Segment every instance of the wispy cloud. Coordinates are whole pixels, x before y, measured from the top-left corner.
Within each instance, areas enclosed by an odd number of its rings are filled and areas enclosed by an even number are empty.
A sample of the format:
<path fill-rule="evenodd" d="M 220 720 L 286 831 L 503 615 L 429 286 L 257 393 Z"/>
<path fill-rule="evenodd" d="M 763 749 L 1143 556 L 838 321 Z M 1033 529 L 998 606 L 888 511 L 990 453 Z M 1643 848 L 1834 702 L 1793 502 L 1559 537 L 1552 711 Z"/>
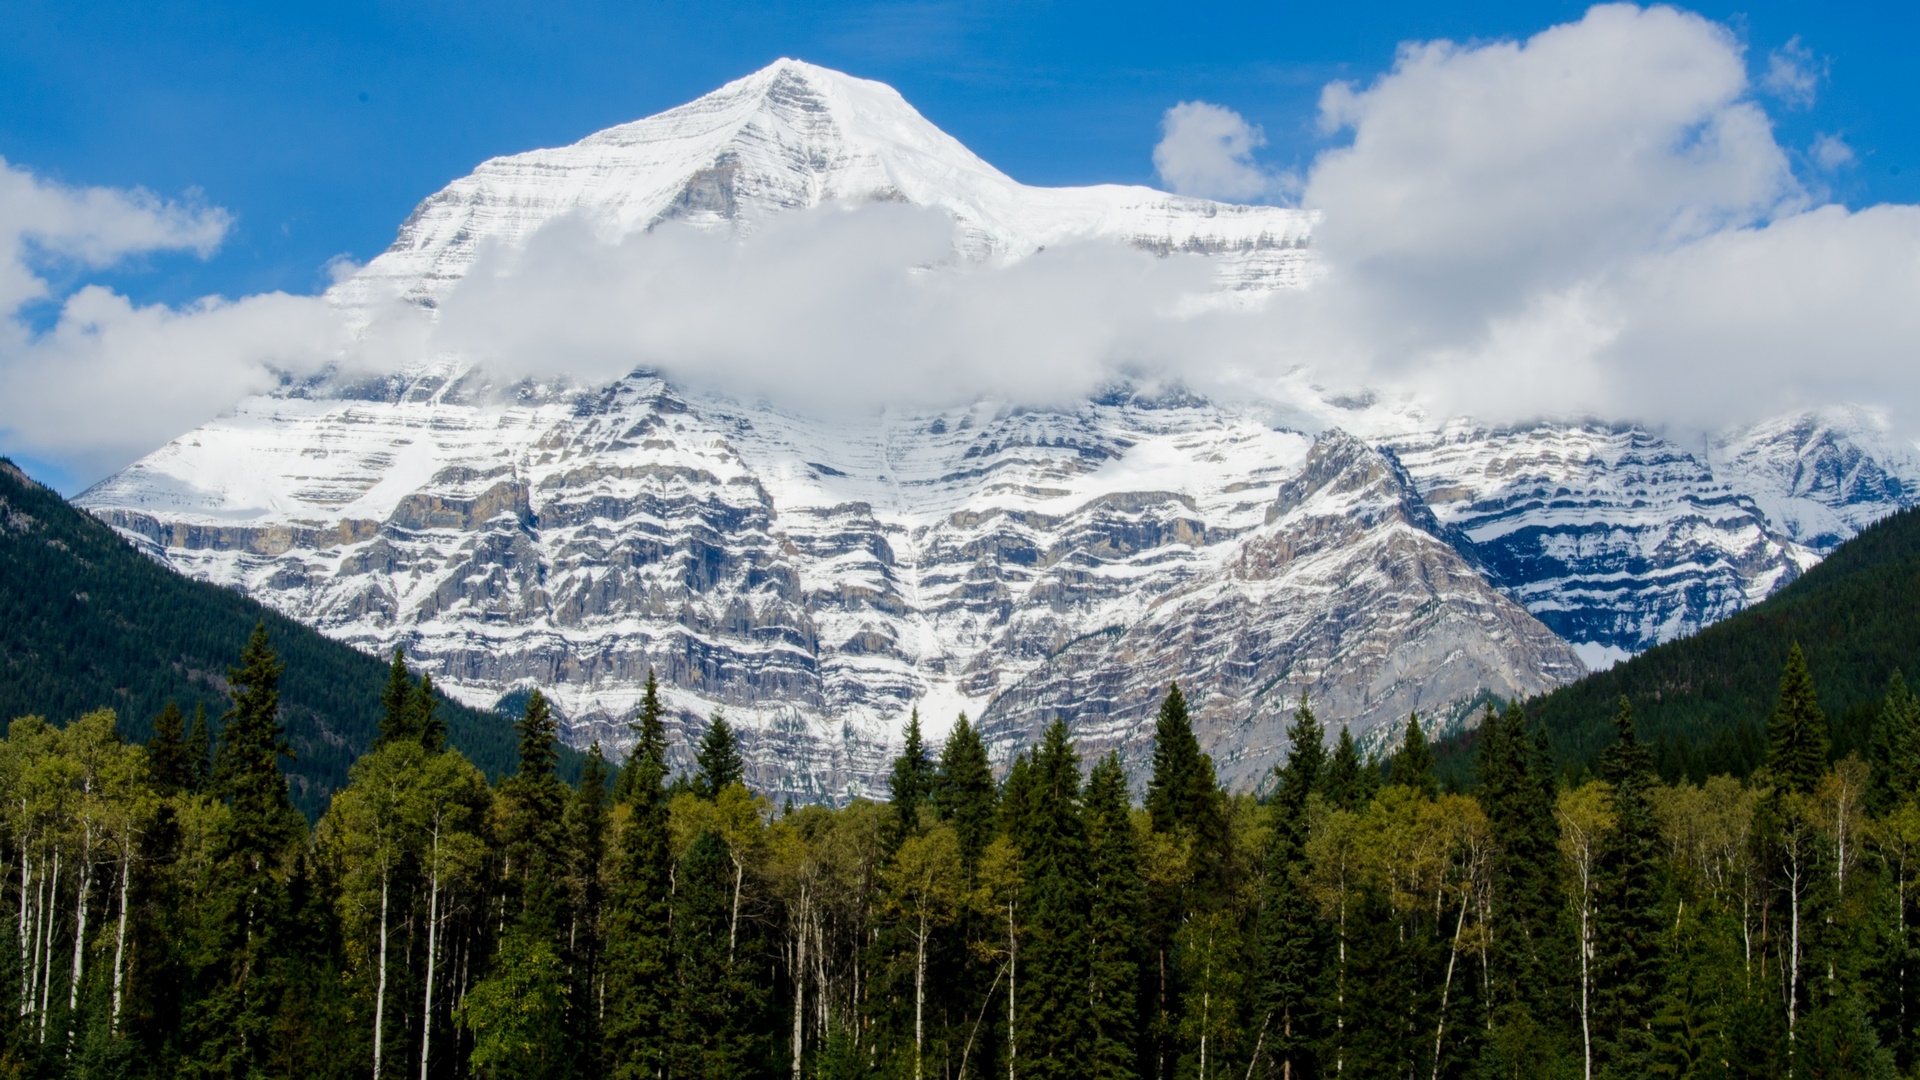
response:
<path fill-rule="evenodd" d="M 1161 123 L 1162 137 L 1153 152 L 1153 162 L 1162 181 L 1175 193 L 1205 198 L 1239 201 L 1257 200 L 1277 190 L 1277 180 L 1254 161 L 1254 151 L 1267 143 L 1263 131 L 1229 108 L 1200 101 L 1182 102 L 1167 110 Z"/>

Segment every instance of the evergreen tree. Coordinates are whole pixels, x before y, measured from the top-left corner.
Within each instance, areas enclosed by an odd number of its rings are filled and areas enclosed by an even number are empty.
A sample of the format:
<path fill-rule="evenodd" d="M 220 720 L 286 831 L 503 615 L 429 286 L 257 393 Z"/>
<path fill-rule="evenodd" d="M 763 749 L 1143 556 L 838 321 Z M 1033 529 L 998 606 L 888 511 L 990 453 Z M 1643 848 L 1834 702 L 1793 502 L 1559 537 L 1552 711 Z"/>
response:
<path fill-rule="evenodd" d="M 598 1067 L 601 1007 L 596 998 L 601 973 L 603 894 L 602 880 L 606 859 L 607 810 L 606 805 L 608 769 L 597 739 L 589 746 L 580 781 L 568 805 L 567 816 L 571 862 L 569 881 L 572 902 L 568 957 L 572 983 L 569 1025 L 580 1067 L 577 1071 L 591 1076 Z"/>
<path fill-rule="evenodd" d="M 383 712 L 376 747 L 417 738 L 418 730 L 415 724 L 414 687 L 401 647 L 396 646 L 393 654 L 388 680 L 381 697 Z"/>
<path fill-rule="evenodd" d="M 1201 751 L 1193 731 L 1184 695 L 1177 684 L 1172 684 L 1161 706 L 1156 724 L 1151 774 L 1145 804 L 1157 832 L 1191 831 L 1201 833 L 1215 832 L 1210 826 L 1219 816 L 1216 784 L 1211 761 Z"/>
<path fill-rule="evenodd" d="M 1788 790 L 1803 794 L 1810 794 L 1826 768 L 1829 743 L 1827 721 L 1818 703 L 1816 692 L 1801 649 L 1796 641 L 1792 646 L 1781 678 L 1778 702 L 1767 725 L 1768 751 L 1766 764 L 1775 781 Z"/>
<path fill-rule="evenodd" d="M 605 1070 L 611 1080 L 645 1080 L 661 1075 L 666 1069 L 673 980 L 669 937 L 673 867 L 669 843 L 669 818 L 665 788 L 667 743 L 655 678 L 651 670 L 636 720 L 630 726 L 637 738 L 621 776 L 630 811 L 618 844 L 618 868 L 609 898 L 605 958 L 606 1011 L 603 1026 Z"/>
<path fill-rule="evenodd" d="M 1920 700 L 1908 687 L 1901 672 L 1895 670 L 1877 717 L 1870 744 L 1870 785 L 1868 791 L 1868 809 L 1877 816 L 1883 816 L 1901 803 L 1920 796 Z"/>
<path fill-rule="evenodd" d="M 195 769 L 188 756 L 184 717 L 177 705 L 170 700 L 154 721 L 153 734 L 146 745 L 149 771 L 157 790 L 164 795 L 190 789 L 196 780 Z"/>
<path fill-rule="evenodd" d="M 1321 1031 L 1314 975 L 1323 951 L 1318 917 L 1307 887 L 1308 798 L 1320 785 L 1325 771 L 1324 730 L 1304 699 L 1289 730 L 1290 750 L 1286 764 L 1276 769 L 1278 781 L 1271 803 L 1271 828 L 1264 858 L 1257 929 L 1253 995 L 1258 1022 L 1249 1070 L 1266 1076 L 1297 1077 L 1313 1074 L 1313 1048 Z"/>
<path fill-rule="evenodd" d="M 515 724 L 519 739 L 519 769 L 501 788 L 508 807 L 503 826 L 508 893 L 518 900 L 518 914 L 526 933 L 543 936 L 563 960 L 566 927 L 562 889 L 569 866 L 565 828 L 566 788 L 555 775 L 557 723 L 542 692 L 535 688 L 528 700 L 522 719 Z"/>
<path fill-rule="evenodd" d="M 1355 812 L 1363 808 L 1373 795 L 1374 776 L 1361 759 L 1349 729 L 1343 725 L 1336 744 L 1336 748 L 1328 764 L 1325 782 L 1325 796 L 1329 804 L 1338 809 Z"/>
<path fill-rule="evenodd" d="M 919 825 L 919 808 L 931 795 L 934 772 L 925 750 L 917 708 L 911 712 L 902 753 L 895 758 L 889 783 L 890 803 L 893 811 L 892 840 L 896 845 L 917 830 Z"/>
<path fill-rule="evenodd" d="M 1565 1018 L 1567 995 L 1561 993 L 1572 953 L 1564 927 L 1558 828 L 1553 812 L 1554 774 L 1543 748 L 1528 737 L 1524 715 L 1516 705 L 1497 715 L 1490 704 L 1481 725 L 1478 798 L 1488 819 L 1493 850 L 1489 875 L 1495 883 L 1490 906 L 1491 941 L 1487 962 L 1495 1021 L 1510 1030 L 1493 1033 L 1488 1050 L 1496 1057 L 1515 1045 L 1552 1036 Z"/>
<path fill-rule="evenodd" d="M 1412 788 L 1428 798 L 1437 795 L 1437 787 L 1433 774 L 1433 760 L 1431 751 L 1416 714 L 1410 714 L 1402 745 L 1391 761 L 1391 782 L 1396 785 Z"/>
<path fill-rule="evenodd" d="M 744 949 L 730 957 L 733 867 L 726 843 L 717 832 L 703 832 L 680 860 L 671 925 L 676 981 L 673 1009 L 669 1016 L 671 1043 L 668 1055 L 670 1076 L 692 1080 L 731 1080 L 756 1074 L 764 1053 L 756 1026 L 761 996 Z"/>
<path fill-rule="evenodd" d="M 995 783 L 984 745 L 963 711 L 944 744 L 937 772 L 934 778 L 932 798 L 939 818 L 953 825 L 960 848 L 963 866 L 971 871 L 991 838 L 997 806 Z"/>
<path fill-rule="evenodd" d="M 1087 785 L 1086 812 L 1091 841 L 1088 941 L 1090 962 L 1088 1021 L 1092 1040 L 1086 1049 L 1084 1075 L 1091 1080 L 1122 1080 L 1136 1076 L 1140 933 L 1145 898 L 1129 806 L 1127 780 L 1117 755 L 1111 754 L 1094 767 Z"/>
<path fill-rule="evenodd" d="M 211 731 L 204 704 L 197 704 L 193 721 L 188 730 L 185 745 L 191 780 L 188 789 L 196 794 L 206 791 L 211 787 L 213 779 L 212 765 L 213 752 Z"/>
<path fill-rule="evenodd" d="M 1657 782 L 1650 753 L 1637 741 L 1631 707 L 1623 696 L 1615 718 L 1619 741 L 1602 754 L 1602 776 L 1611 786 L 1615 827 L 1602 837 L 1595 860 L 1594 985 L 1592 1012 L 1598 1062 L 1614 1074 L 1626 1076 L 1644 1075 L 1653 1038 L 1652 1023 L 1664 965 L 1660 831 L 1647 792 Z"/>
<path fill-rule="evenodd" d="M 410 736 L 416 738 L 429 755 L 445 751 L 447 732 L 445 721 L 438 716 L 438 700 L 429 674 L 423 674 L 419 682 L 411 692 L 408 707 Z"/>
<path fill-rule="evenodd" d="M 209 1076 L 244 1077 L 265 1069 L 274 1043 L 273 1028 L 284 987 L 276 978 L 284 948 L 283 933 L 289 914 L 289 865 L 305 827 L 291 803 L 278 760 L 288 753 L 279 719 L 279 681 L 284 668 L 272 650 L 263 624 L 256 625 L 241 655 L 241 665 L 228 671 L 232 706 L 223 719 L 221 748 L 214 769 L 215 790 L 228 811 L 214 842 L 210 892 L 203 905 L 207 946 L 201 978 L 209 990 L 199 1002 L 194 1023 L 194 1067 Z"/>
<path fill-rule="evenodd" d="M 710 724 L 697 749 L 696 760 L 697 773 L 693 782 L 694 793 L 704 799 L 712 800 L 729 785 L 743 782 L 745 769 L 735 734 L 723 715 L 716 712 L 711 719 Z"/>
<path fill-rule="evenodd" d="M 1020 906 L 1026 923 L 1019 960 L 1020 998 L 1018 1039 L 1020 1074 L 1038 1080 L 1061 1080 L 1082 1075 L 1082 1057 L 1093 1038 L 1088 1003 L 1088 841 L 1081 802 L 1079 764 L 1064 722 L 1056 719 L 1048 726 L 1027 767 L 1025 805 L 1015 837 L 1020 852 L 1023 877 Z"/>

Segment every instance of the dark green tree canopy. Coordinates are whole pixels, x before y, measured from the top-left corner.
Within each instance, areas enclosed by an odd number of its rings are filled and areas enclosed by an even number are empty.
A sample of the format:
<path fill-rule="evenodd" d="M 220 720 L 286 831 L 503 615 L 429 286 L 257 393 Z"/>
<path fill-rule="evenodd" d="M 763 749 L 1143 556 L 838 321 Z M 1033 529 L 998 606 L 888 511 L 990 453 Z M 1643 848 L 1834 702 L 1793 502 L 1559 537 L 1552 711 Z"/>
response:
<path fill-rule="evenodd" d="M 699 744 L 696 756 L 696 775 L 693 782 L 694 792 L 703 798 L 712 799 L 728 786 L 744 782 L 745 768 L 735 733 L 722 714 L 716 712 Z"/>
<path fill-rule="evenodd" d="M 1424 732 L 1419 723 L 1417 714 L 1410 714 L 1401 746 L 1393 757 L 1391 765 L 1391 782 L 1396 785 L 1413 789 L 1428 797 L 1437 795 L 1437 787 L 1433 773 L 1433 756 Z"/>
<path fill-rule="evenodd" d="M 1819 704 L 1813 682 L 1799 645 L 1796 641 L 1790 649 L 1780 682 L 1778 700 L 1767 726 L 1768 748 L 1767 767 L 1774 778 L 1788 789 L 1803 793 L 1810 793 L 1827 765 L 1829 737 L 1826 717 Z"/>

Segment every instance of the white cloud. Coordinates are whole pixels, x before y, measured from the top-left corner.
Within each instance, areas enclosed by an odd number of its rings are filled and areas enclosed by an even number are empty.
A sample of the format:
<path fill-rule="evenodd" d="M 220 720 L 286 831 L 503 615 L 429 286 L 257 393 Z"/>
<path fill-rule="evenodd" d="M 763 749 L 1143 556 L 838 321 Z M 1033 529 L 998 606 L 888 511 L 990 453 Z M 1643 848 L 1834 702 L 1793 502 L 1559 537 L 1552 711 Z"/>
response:
<path fill-rule="evenodd" d="M 1852 148 L 1840 137 L 1836 135 L 1822 133 L 1817 135 L 1809 151 L 1810 157 L 1818 168 L 1826 172 L 1834 172 L 1855 162 L 1856 156 Z"/>
<path fill-rule="evenodd" d="M 51 297 L 44 267 L 61 264 L 97 269 L 145 252 L 184 250 L 207 255 L 221 242 L 232 220 L 223 210 L 169 202 L 143 191 L 64 187 L 0 160 L 0 431 L 8 447 L 66 461 L 81 474 L 94 475 L 119 466 L 216 414 L 244 394 L 270 389 L 284 370 L 313 371 L 317 358 L 339 345 L 322 300 L 273 294 L 231 303 L 212 298 L 178 311 L 161 306 L 138 308 L 103 287 L 89 286 L 64 299 L 53 328 L 37 334 L 20 319 L 24 306 Z"/>
<path fill-rule="evenodd" d="M 1782 48 L 1769 53 L 1767 70 L 1761 81 L 1761 87 L 1792 107 L 1809 108 L 1815 101 L 1819 81 L 1825 74 L 1824 65 L 1817 63 L 1812 53 L 1796 35 Z"/>
<path fill-rule="evenodd" d="M 1410 44 L 1373 83 L 1325 88 L 1322 127 L 1341 142 L 1312 162 L 1300 200 L 1324 215 L 1313 245 L 1323 271 L 1314 285 L 1245 311 L 1193 304 L 1211 278 L 1199 257 L 1160 258 L 1106 244 L 1057 246 L 1014 264 L 957 261 L 952 222 L 936 212 L 891 203 L 778 216 L 744 239 L 673 226 L 611 240 L 590 221 L 560 220 L 516 250 L 488 249 L 430 319 L 396 305 L 350 347 L 320 299 L 277 296 L 144 310 L 99 289 L 69 297 L 54 328 L 35 336 L 13 314 L 45 289 L 29 259 L 59 256 L 98 266 L 127 251 L 214 244 L 226 219 L 137 196 L 92 195 L 105 209 L 13 170 L 0 176 L 0 267 L 16 268 L 0 339 L 0 425 L 9 439 L 104 466 L 115 464 L 287 375 L 317 371 L 332 358 L 381 372 L 455 353 L 503 375 L 607 380 L 639 366 L 812 410 L 953 402 L 986 395 L 1038 404 L 1070 399 L 1117 375 L 1176 379 L 1220 396 L 1373 389 L 1422 401 L 1434 417 L 1465 412 L 1492 421 L 1584 414 L 1705 429 L 1793 408 L 1855 401 L 1885 407 L 1911 432 L 1920 426 L 1920 330 L 1920 207 L 1815 207 L 1756 96 L 1741 46 L 1726 27 L 1674 9 L 1607 5 L 1520 42 Z M 1276 190 L 1253 158 L 1260 132 L 1228 109 L 1192 101 L 1170 109 L 1155 164 L 1176 189 L 1249 198 Z M 19 206 L 52 190 L 71 223 L 29 235 Z M 1834 136 L 1798 159 L 1831 172 L 1852 152 Z"/>
<path fill-rule="evenodd" d="M 1267 142 L 1261 129 L 1230 109 L 1201 101 L 1181 102 L 1166 111 L 1162 121 L 1162 138 L 1153 151 L 1153 160 L 1160 178 L 1176 193 L 1206 198 L 1233 200 L 1254 200 L 1275 191 L 1277 181 L 1253 161 L 1253 152 Z"/>

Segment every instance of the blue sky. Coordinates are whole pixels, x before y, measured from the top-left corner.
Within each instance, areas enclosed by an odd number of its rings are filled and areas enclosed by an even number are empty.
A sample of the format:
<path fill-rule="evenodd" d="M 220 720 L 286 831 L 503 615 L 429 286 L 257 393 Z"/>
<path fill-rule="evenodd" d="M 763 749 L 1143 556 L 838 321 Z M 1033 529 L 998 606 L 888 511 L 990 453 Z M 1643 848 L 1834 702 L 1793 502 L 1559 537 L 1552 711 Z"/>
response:
<path fill-rule="evenodd" d="M 1583 12 L 1578 3 L 1134 5 L 1109 3 L 720 4 L 657 0 L 562 5 L 500 2 L 69 3 L 8 0 L 0 51 L 0 158 L 69 185 L 141 186 L 171 198 L 189 192 L 236 217 L 212 258 L 164 253 L 91 275 L 141 303 L 182 303 L 204 295 L 318 291 L 332 256 L 363 261 L 380 251 L 416 202 L 486 157 L 572 141 L 592 131 L 681 103 L 786 54 L 894 84 L 924 115 L 1025 183 L 1155 182 L 1151 155 L 1166 108 L 1199 98 L 1232 108 L 1266 130 L 1263 164 L 1297 168 L 1325 144 L 1312 125 L 1319 89 L 1333 79 L 1366 82 L 1388 68 L 1402 40 L 1521 38 Z M 1770 54 L 1797 38 L 1820 79 L 1811 104 L 1770 103 L 1781 144 L 1804 151 L 1820 133 L 1844 137 L 1859 161 L 1829 178 L 1834 199 L 1855 207 L 1881 201 L 1920 202 L 1920 131 L 1908 64 L 1915 19 L 1905 6 L 1778 3 L 1694 7 L 1740 35 L 1757 78 Z"/>

